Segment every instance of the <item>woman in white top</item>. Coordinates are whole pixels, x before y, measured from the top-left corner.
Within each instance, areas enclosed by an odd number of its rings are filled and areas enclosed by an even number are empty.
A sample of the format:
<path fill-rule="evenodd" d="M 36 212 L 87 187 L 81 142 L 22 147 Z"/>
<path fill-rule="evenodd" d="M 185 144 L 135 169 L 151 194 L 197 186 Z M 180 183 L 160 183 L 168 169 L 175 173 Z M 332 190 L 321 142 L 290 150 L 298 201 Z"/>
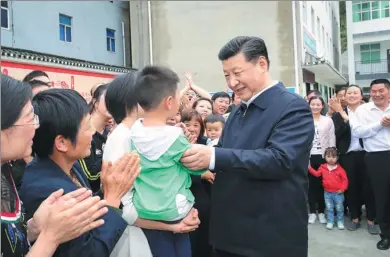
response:
<path fill-rule="evenodd" d="M 311 167 L 317 170 L 321 164 L 325 163 L 323 156 L 326 148 L 335 146 L 335 131 L 333 122 L 331 118 L 321 115 L 321 113 L 325 105 L 323 98 L 319 96 L 314 96 L 309 99 L 309 103 L 313 116 L 315 128 L 315 132 L 310 158 Z M 327 222 L 324 213 L 325 208 L 324 191 L 320 177 L 316 177 L 308 173 L 309 183 L 309 205 L 310 213 L 308 222 L 311 224 L 315 223 L 317 216 L 316 214 L 318 210 L 318 216 L 320 223 L 324 224 Z"/>
<path fill-rule="evenodd" d="M 329 103 L 334 112 L 332 116 L 335 125 L 336 137 L 336 143 L 340 153 L 340 160 L 341 164 L 346 171 L 348 177 L 349 185 L 347 192 L 346 191 L 348 209 L 351 217 L 352 222 L 346 226 L 351 231 L 357 230 L 360 226 L 360 222 L 362 213 L 361 209 L 363 204 L 365 204 L 368 223 L 367 228 L 370 234 L 379 234 L 374 222 L 375 218 L 375 206 L 374 195 L 366 169 L 365 160 L 365 153 L 363 146 L 363 141 L 355 136 L 352 132 L 351 128 L 355 118 L 355 111 L 361 104 L 363 97 L 363 91 L 358 85 L 350 85 L 346 90 L 346 97 L 347 107 L 344 109 L 337 99 L 331 99 Z"/>
<path fill-rule="evenodd" d="M 138 105 L 134 92 L 137 72 L 131 72 L 119 76 L 109 83 L 105 98 L 107 109 L 113 117 L 115 121 L 118 125 L 109 136 L 106 143 L 103 156 L 103 160 L 115 162 L 127 152 L 129 151 L 129 144 L 131 133 L 131 127 L 141 114 L 142 110 Z M 110 257 L 151 257 L 152 255 L 146 238 L 141 228 L 172 231 L 178 233 L 189 232 L 195 230 L 198 226 L 200 222 L 196 210 L 190 212 L 187 217 L 177 224 L 168 224 L 160 222 L 148 220 L 144 220 L 139 218 L 132 202 L 132 192 L 130 192 L 122 198 L 123 209 L 123 213 L 122 217 L 127 221 L 129 225 L 118 242 Z"/>

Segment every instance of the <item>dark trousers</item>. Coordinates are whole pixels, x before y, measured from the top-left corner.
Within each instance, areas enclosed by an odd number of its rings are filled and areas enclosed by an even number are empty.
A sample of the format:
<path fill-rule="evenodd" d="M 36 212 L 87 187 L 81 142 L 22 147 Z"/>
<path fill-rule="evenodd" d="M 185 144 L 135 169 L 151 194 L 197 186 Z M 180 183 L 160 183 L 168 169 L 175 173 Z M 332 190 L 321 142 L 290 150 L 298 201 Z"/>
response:
<path fill-rule="evenodd" d="M 175 234 L 175 233 L 168 231 L 152 230 L 146 229 L 142 229 L 148 241 L 153 257 L 191 257 L 191 248 L 190 241 L 188 233 L 179 233 Z"/>
<path fill-rule="evenodd" d="M 324 213 L 325 208 L 324 193 L 324 189 L 322 185 L 322 177 L 316 177 L 312 175 L 308 172 L 309 188 L 308 198 L 309 206 L 310 213 L 315 213 L 318 209 L 318 213 Z M 310 163 L 312 168 L 316 170 L 318 170 L 319 166 L 325 162 L 321 155 L 312 155 L 310 158 Z M 318 204 L 318 208 L 317 209 L 317 204 Z"/>
<path fill-rule="evenodd" d="M 375 198 L 376 212 L 376 219 L 378 223 L 382 233 L 383 237 L 390 239 L 390 150 L 385 152 L 372 152 L 366 154 L 366 162 L 368 173 L 370 177 L 373 190 Z"/>
<path fill-rule="evenodd" d="M 217 250 L 216 248 L 214 257 L 247 257 L 249 256 L 240 255 L 227 252 L 221 250 Z"/>
<path fill-rule="evenodd" d="M 347 174 L 348 180 L 348 188 L 346 194 L 348 201 L 348 208 L 352 219 L 356 219 L 361 218 L 361 208 L 364 203 L 366 210 L 367 218 L 370 222 L 375 220 L 375 200 L 374 195 L 369 176 L 368 175 L 365 160 L 365 151 L 357 151 L 355 152 L 350 152 L 340 158 L 342 167 L 344 168 Z"/>

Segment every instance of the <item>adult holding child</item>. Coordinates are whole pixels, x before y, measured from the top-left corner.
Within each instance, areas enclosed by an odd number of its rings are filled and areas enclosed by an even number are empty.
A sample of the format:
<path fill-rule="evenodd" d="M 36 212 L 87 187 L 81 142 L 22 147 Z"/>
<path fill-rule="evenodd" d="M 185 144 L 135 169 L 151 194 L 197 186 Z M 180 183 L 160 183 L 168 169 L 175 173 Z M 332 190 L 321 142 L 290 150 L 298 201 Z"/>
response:
<path fill-rule="evenodd" d="M 183 164 L 191 169 L 209 168 L 217 173 L 211 194 L 210 240 L 216 251 L 218 257 L 231 256 L 251 256 L 272 257 L 276 256 L 293 257 L 306 257 L 308 252 L 307 209 L 306 205 L 307 193 L 307 169 L 314 132 L 313 117 L 306 102 L 299 96 L 288 91 L 281 82 L 272 80 L 269 73 L 269 59 L 265 43 L 261 38 L 244 36 L 232 39 L 221 49 L 218 57 L 222 62 L 224 74 L 229 88 L 240 97 L 242 104 L 232 112 L 224 128 L 217 147 L 195 145 L 184 154 L 182 160 Z"/>

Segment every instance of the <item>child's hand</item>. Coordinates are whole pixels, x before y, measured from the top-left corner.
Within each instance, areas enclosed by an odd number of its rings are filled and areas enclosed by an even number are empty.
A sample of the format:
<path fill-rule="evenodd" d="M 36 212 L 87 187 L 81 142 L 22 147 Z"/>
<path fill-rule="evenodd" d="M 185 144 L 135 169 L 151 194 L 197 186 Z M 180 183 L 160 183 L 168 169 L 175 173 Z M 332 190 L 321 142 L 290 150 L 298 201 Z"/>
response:
<path fill-rule="evenodd" d="M 340 194 L 345 193 L 341 190 L 338 190 L 337 193 Z"/>
<path fill-rule="evenodd" d="M 209 183 L 213 184 L 215 179 L 215 173 L 209 172 L 211 171 L 207 171 L 201 175 L 201 178 L 208 181 Z"/>

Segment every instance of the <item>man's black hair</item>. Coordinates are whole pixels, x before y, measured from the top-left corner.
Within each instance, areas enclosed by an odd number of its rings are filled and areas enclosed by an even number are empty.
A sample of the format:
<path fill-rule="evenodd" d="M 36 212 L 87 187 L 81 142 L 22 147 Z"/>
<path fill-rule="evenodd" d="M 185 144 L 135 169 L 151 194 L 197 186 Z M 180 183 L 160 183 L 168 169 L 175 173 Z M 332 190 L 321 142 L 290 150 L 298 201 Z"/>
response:
<path fill-rule="evenodd" d="M 43 71 L 39 70 L 35 70 L 31 72 L 24 77 L 23 82 L 27 82 L 33 80 L 35 78 L 44 76 L 45 77 L 49 78 L 49 76 Z"/>
<path fill-rule="evenodd" d="M 388 90 L 389 88 L 390 90 L 390 81 L 387 79 L 376 79 L 372 81 L 370 85 L 370 89 L 371 89 L 373 85 L 380 84 L 384 84 Z"/>
<path fill-rule="evenodd" d="M 345 90 L 346 91 L 348 87 L 342 87 L 338 88 L 335 92 L 337 94 L 340 92 Z"/>
<path fill-rule="evenodd" d="M 71 140 L 74 145 L 76 144 L 77 135 L 83 118 L 89 113 L 89 109 L 85 100 L 77 91 L 69 89 L 62 89 L 54 88 L 54 89 L 43 91 L 34 96 L 33 100 L 33 104 L 35 112 L 39 117 L 40 121 L 40 126 L 36 131 L 33 141 L 33 151 L 38 157 L 43 158 L 49 157 L 53 152 L 55 138 L 59 135 Z"/>
<path fill-rule="evenodd" d="M 33 79 L 33 80 L 28 81 L 28 83 L 31 87 L 33 89 L 38 87 L 45 86 L 49 88 L 50 88 L 50 85 L 48 83 L 38 80 Z"/>
<path fill-rule="evenodd" d="M 242 52 L 246 59 L 246 61 L 250 62 L 257 61 L 259 57 L 263 57 L 266 59 L 269 69 L 270 63 L 267 48 L 264 40 L 258 37 L 244 36 L 239 36 L 232 39 L 226 44 L 222 47 L 218 55 L 219 61 L 224 61 Z"/>
<path fill-rule="evenodd" d="M 212 101 L 214 101 L 219 98 L 227 98 L 229 99 L 229 103 L 231 102 L 231 98 L 229 94 L 225 92 L 218 92 L 214 94 L 213 93 L 212 99 L 211 97 Z"/>
<path fill-rule="evenodd" d="M 114 80 L 110 82 L 105 96 L 105 101 L 106 107 L 108 111 L 112 116 L 117 124 L 120 124 L 124 118 L 126 118 L 127 114 L 133 111 L 138 106 L 138 102 L 135 95 L 135 85 L 137 76 L 136 72 L 133 71 L 128 73 L 117 76 Z"/>
<path fill-rule="evenodd" d="M 147 66 L 139 73 L 136 84 L 136 97 L 141 107 L 146 111 L 150 111 L 156 108 L 161 102 L 165 97 L 171 96 L 175 97 L 179 82 L 179 78 L 175 72 L 170 69 L 165 67 L 153 66 Z"/>
<path fill-rule="evenodd" d="M 28 84 L 14 79 L 6 75 L 1 74 L 1 129 L 3 130 L 7 129 L 13 125 L 19 118 L 21 114 L 23 109 L 26 105 L 28 101 L 30 101 L 32 97 L 32 92 L 31 88 Z"/>
<path fill-rule="evenodd" d="M 207 116 L 204 122 L 205 122 L 205 123 L 207 127 L 207 123 L 214 123 L 219 122 L 223 124 L 224 126 L 225 124 L 225 118 L 221 115 L 216 114 L 212 114 L 208 116 Z"/>

